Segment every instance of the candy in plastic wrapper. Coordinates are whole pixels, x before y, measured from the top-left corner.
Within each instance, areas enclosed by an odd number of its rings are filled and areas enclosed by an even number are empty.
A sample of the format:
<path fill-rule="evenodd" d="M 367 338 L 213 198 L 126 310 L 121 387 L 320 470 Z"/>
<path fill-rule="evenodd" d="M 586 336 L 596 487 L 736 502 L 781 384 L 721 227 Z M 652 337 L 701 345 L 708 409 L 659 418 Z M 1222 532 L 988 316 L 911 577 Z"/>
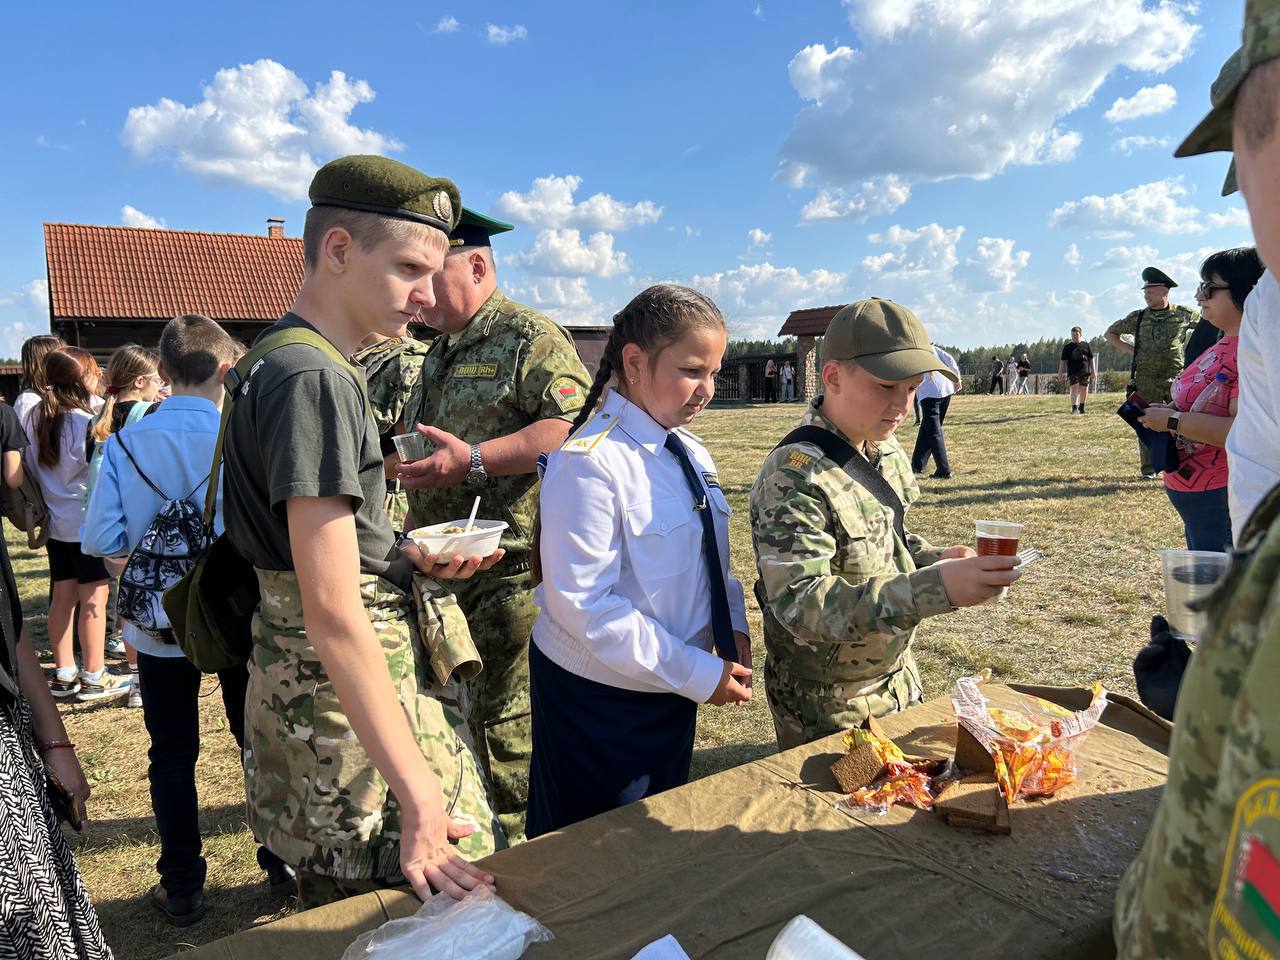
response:
<path fill-rule="evenodd" d="M 519 960 L 531 944 L 554 939 L 552 933 L 532 917 L 513 908 L 486 886 L 478 886 L 459 901 L 444 892 L 427 899 L 414 915 L 385 922 L 374 930 L 361 934 L 344 952 L 342 960 L 497 960 Z"/>
<path fill-rule="evenodd" d="M 994 759 L 995 773 L 1007 803 L 1011 804 L 1019 797 L 1051 795 L 1074 781 L 1077 774 L 1077 753 L 1088 732 L 1097 724 L 1107 705 L 1106 690 L 1099 684 L 1094 684 L 1091 705 L 1076 713 L 1036 697 L 1022 697 L 1020 710 L 1009 710 L 991 706 L 979 689 L 979 677 L 965 677 L 956 682 L 952 697 L 958 724 L 970 733 Z"/>

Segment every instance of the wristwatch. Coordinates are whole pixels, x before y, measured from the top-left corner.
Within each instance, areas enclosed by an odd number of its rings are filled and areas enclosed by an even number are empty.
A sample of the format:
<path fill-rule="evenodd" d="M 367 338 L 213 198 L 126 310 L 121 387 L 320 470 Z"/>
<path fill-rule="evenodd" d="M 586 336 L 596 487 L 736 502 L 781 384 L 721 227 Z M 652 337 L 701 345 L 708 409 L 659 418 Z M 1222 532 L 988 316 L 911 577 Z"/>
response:
<path fill-rule="evenodd" d="M 468 486 L 477 487 L 484 485 L 488 478 L 482 460 L 479 444 L 472 444 L 470 448 L 470 469 L 466 477 L 465 482 Z"/>
<path fill-rule="evenodd" d="M 1167 425 L 1170 432 L 1175 435 L 1179 434 L 1180 415 L 1177 412 L 1168 416 Z M 473 456 L 473 463 L 474 461 L 474 454 Z"/>

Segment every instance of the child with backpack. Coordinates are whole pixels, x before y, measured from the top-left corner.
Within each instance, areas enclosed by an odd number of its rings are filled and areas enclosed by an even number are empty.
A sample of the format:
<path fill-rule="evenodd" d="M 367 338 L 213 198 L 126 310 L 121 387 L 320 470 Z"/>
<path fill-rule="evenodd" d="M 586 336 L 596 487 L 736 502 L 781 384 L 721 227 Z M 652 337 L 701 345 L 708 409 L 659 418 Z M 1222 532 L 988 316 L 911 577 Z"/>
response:
<path fill-rule="evenodd" d="M 156 866 L 161 880 L 151 891 L 152 903 L 176 926 L 197 922 L 205 913 L 203 893 L 206 865 L 201 853 L 195 773 L 200 741 L 198 698 L 202 675 L 177 646 L 160 602 L 164 590 L 183 575 L 205 546 L 202 512 L 220 420 L 224 376 L 244 351 L 216 322 L 199 315 L 183 315 L 167 323 L 160 340 L 160 369 L 173 385 L 172 396 L 148 416 L 116 432 L 104 443 L 100 474 L 89 500 L 83 530 L 83 549 L 94 556 L 129 558 L 122 569 L 119 605 L 127 642 L 136 649 L 144 720 L 150 739 L 148 777 L 162 852 Z M 242 746 L 247 668 L 242 664 L 218 673 L 229 729 Z M 276 893 L 292 888 L 292 870 L 262 847 L 257 857 Z M 222 532 L 222 512 L 219 504 L 214 531 Z"/>
<path fill-rule="evenodd" d="M 158 373 L 158 358 L 155 353 L 136 344 L 127 344 L 115 349 L 108 363 L 105 378 L 105 402 L 89 429 L 86 439 L 86 453 L 89 463 L 85 500 L 89 499 L 100 470 L 105 441 L 116 432 L 140 419 L 152 408 L 163 380 Z M 137 672 L 136 651 L 122 637 L 118 615 L 118 578 L 112 576 L 108 608 L 108 636 L 106 651 L 109 655 L 126 657 L 134 682 L 129 692 L 128 707 L 141 708 L 141 690 L 136 680 Z"/>

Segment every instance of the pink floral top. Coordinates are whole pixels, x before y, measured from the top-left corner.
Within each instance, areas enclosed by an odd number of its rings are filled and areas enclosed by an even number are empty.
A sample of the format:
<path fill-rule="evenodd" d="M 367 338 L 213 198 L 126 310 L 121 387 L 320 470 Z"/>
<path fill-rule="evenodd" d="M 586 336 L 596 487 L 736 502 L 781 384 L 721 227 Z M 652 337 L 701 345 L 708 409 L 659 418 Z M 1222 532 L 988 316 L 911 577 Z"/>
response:
<path fill-rule="evenodd" d="M 1227 374 L 1227 396 L 1216 398 L 1199 411 L 1214 416 L 1230 416 L 1230 401 L 1239 397 L 1237 358 L 1238 337 L 1230 336 L 1221 339 L 1186 367 L 1172 385 L 1172 402 L 1179 411 L 1189 411 L 1201 393 L 1210 388 L 1220 372 Z M 1228 480 L 1227 456 L 1224 448 L 1204 443 L 1188 443 L 1180 439 L 1178 443 L 1181 464 L 1177 471 L 1164 473 L 1165 485 L 1173 490 L 1185 492 L 1200 492 L 1226 487 Z"/>

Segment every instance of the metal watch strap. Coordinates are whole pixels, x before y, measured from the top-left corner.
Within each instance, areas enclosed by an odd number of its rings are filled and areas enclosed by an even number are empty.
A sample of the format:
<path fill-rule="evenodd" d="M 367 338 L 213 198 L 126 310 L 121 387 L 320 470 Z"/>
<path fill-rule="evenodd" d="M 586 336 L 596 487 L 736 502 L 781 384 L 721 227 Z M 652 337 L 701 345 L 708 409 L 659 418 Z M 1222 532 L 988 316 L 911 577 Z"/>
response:
<path fill-rule="evenodd" d="M 470 451 L 470 469 L 466 480 L 473 485 L 478 485 L 483 483 L 488 479 L 484 467 L 479 443 L 471 444 Z"/>

